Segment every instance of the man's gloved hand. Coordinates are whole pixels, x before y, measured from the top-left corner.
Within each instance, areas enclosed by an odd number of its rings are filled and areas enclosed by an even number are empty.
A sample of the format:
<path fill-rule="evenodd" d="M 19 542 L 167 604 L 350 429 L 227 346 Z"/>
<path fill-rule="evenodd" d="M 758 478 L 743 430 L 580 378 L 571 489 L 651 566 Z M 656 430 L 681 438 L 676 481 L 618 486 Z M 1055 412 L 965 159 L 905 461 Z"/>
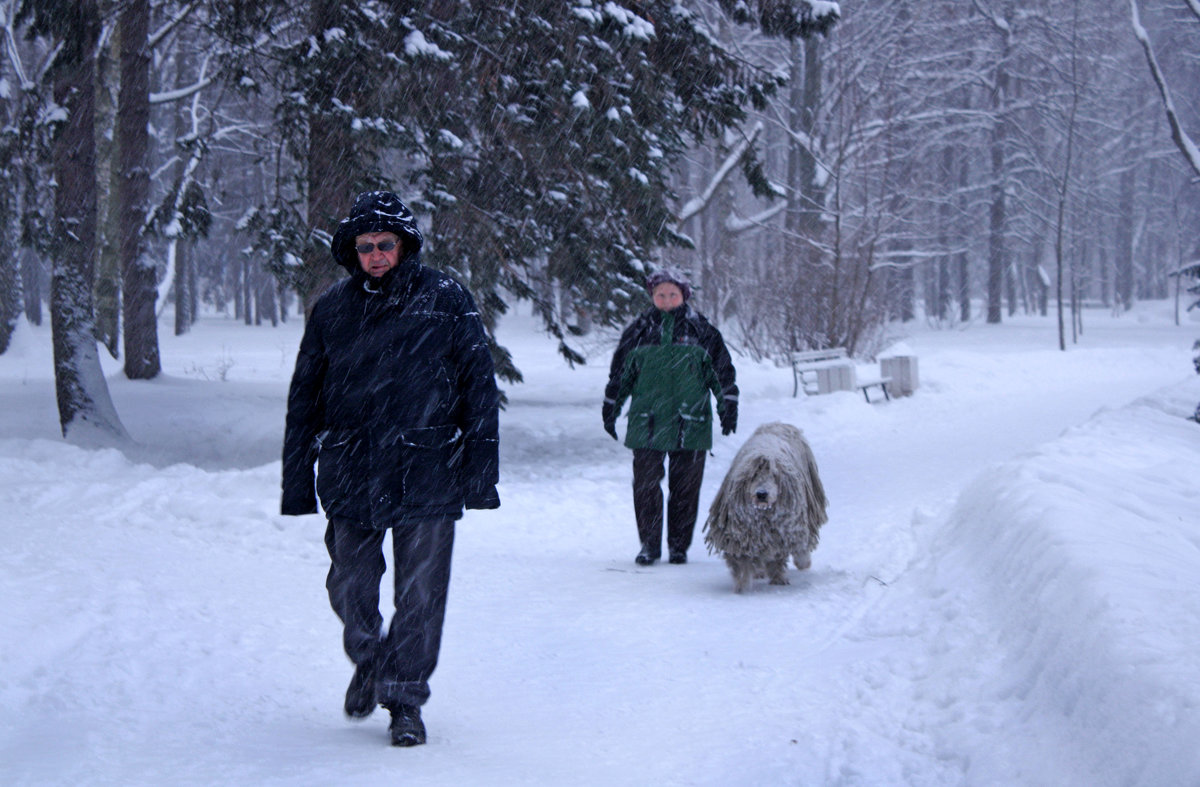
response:
<path fill-rule="evenodd" d="M 606 401 L 602 406 L 602 415 L 604 428 L 606 432 L 612 436 L 614 440 L 618 439 L 616 428 L 616 414 L 614 404 Z"/>
<path fill-rule="evenodd" d="M 467 492 L 464 504 L 465 508 L 478 510 L 495 509 L 500 507 L 500 502 L 497 490 L 495 486 L 489 486 L 481 489 L 471 490 Z"/>
<path fill-rule="evenodd" d="M 720 415 L 720 419 L 722 435 L 727 436 L 736 431 L 738 412 L 736 401 L 726 400 L 724 408 Z"/>

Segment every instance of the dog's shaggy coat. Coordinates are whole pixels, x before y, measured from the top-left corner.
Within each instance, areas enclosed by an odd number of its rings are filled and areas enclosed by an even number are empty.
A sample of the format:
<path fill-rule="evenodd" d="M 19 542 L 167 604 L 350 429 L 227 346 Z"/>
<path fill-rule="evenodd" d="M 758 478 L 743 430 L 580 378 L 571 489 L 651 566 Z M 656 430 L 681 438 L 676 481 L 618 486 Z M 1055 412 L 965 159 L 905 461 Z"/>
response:
<path fill-rule="evenodd" d="M 774 422 L 760 426 L 737 453 L 711 506 L 705 529 L 705 540 L 710 552 L 722 554 L 733 575 L 735 593 L 743 593 L 755 576 L 765 575 L 772 584 L 787 584 L 786 571 L 789 558 L 794 558 L 797 569 L 805 570 L 811 565 L 810 553 L 817 547 L 820 527 L 827 521 L 827 501 L 814 456 L 800 429 L 786 423 Z"/>

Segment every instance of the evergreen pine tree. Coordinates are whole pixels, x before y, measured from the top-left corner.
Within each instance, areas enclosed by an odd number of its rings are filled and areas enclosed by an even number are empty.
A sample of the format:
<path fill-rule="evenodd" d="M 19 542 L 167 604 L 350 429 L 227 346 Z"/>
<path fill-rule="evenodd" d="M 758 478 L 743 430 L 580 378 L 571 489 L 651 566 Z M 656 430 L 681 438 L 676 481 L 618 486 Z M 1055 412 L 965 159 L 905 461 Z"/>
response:
<path fill-rule="evenodd" d="M 311 252 L 327 242 L 339 204 L 344 213 L 356 189 L 390 186 L 431 222 L 425 263 L 454 273 L 472 289 L 490 331 L 512 297 L 532 299 L 568 361 L 583 360 L 568 344 L 567 321 L 556 306 L 562 299 L 600 324 L 618 324 L 643 303 L 641 281 L 661 247 L 688 243 L 675 229 L 670 173 L 689 146 L 721 134 L 743 120 L 748 106 L 763 107 L 782 78 L 749 65 L 719 44 L 700 15 L 671 0 L 642 2 L 534 1 L 499 6 L 461 2 L 414 3 L 310 0 L 305 18 L 293 15 L 290 38 L 282 33 L 289 10 L 284 4 L 229 2 L 217 22 L 238 53 L 228 74 L 232 82 L 278 93 L 277 122 L 293 159 L 308 168 L 296 181 L 297 193 L 307 194 L 307 228 L 281 226 L 277 219 L 300 215 L 280 205 L 264 206 L 262 216 L 246 222 L 269 233 L 260 243 L 272 247 L 275 238 L 304 238 L 305 265 L 291 274 L 309 296 L 329 260 Z M 830 9 L 818 17 L 808 0 L 720 1 L 734 22 L 756 26 L 767 34 L 794 36 L 824 31 L 837 17 Z M 504 348 L 492 347 L 503 379 L 518 380 L 520 375 Z M 276 267 L 282 271 L 297 256 L 277 247 Z M 759 187 L 766 183 L 750 155 L 748 173 Z M 254 74 L 247 51 L 263 55 Z M 254 32 L 269 30 L 267 52 Z"/>

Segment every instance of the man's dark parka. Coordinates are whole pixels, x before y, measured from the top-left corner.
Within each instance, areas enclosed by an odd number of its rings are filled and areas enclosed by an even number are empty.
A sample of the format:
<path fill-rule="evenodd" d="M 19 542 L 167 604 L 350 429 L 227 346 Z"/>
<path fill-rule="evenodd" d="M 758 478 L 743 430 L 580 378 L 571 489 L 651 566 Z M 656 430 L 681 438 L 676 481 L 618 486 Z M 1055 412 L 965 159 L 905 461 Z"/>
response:
<path fill-rule="evenodd" d="M 498 395 L 491 356 L 479 314 L 469 293 L 455 279 L 419 264 L 422 237 L 409 210 L 388 192 L 364 193 L 335 233 L 330 247 L 335 259 L 352 273 L 319 297 L 306 324 L 290 389 L 283 455 L 282 513 L 299 515 L 317 512 L 317 494 L 326 515 L 377 528 L 393 527 L 413 520 L 461 516 L 462 508 L 498 508 Z M 403 245 L 398 264 L 381 277 L 372 278 L 361 269 L 353 245 L 358 234 L 389 231 L 398 235 Z M 319 468 L 314 491 L 314 462 Z"/>

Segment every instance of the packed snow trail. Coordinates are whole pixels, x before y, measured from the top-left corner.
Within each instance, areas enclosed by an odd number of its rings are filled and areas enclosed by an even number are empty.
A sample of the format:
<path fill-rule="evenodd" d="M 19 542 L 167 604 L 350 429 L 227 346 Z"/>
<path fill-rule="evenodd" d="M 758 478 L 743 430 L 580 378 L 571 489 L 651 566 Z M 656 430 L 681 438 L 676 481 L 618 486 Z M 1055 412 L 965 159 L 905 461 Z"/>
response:
<path fill-rule="evenodd" d="M 114 400 L 143 448 L 135 463 L 114 451 L 80 451 L 30 426 L 54 421 L 46 335 L 21 336 L 16 357 L 0 356 L 0 386 L 32 411 L 0 420 L 0 503 L 8 516 L 0 552 L 0 589 L 9 607 L 0 651 L 0 760 L 11 783 L 135 783 L 710 784 L 1094 784 L 1102 765 L 1113 782 L 1195 783 L 1194 762 L 1170 747 L 1194 741 L 1196 705 L 1188 692 L 1130 714 L 1134 729 L 1089 699 L 1074 714 L 1051 684 L 1073 666 L 1065 644 L 1127 623 L 1074 621 L 1073 599 L 1006 608 L 1008 584 L 1054 580 L 1017 533 L 998 532 L 1006 511 L 1027 518 L 1039 509 L 1018 503 L 1036 490 L 1022 462 L 1044 462 L 1041 476 L 1069 485 L 1103 438 L 1133 440 L 1147 420 L 1180 468 L 1131 467 L 1139 479 L 1163 478 L 1159 493 L 1129 506 L 1175 511 L 1181 472 L 1194 479 L 1197 461 L 1184 409 L 1200 397 L 1187 352 L 1193 333 L 1157 319 L 1093 327 L 1091 345 L 1058 353 L 1044 323 L 975 327 L 961 333 L 925 331 L 906 339 L 920 357 L 922 386 L 915 397 L 869 406 L 856 393 L 793 400 L 788 372 L 737 358 L 743 398 L 739 433 L 716 441 L 701 500 L 706 506 L 742 439 L 764 420 L 787 420 L 806 430 L 832 503 L 812 570 L 737 597 L 723 562 L 704 553 L 699 527 L 688 565 L 636 568 L 628 451 L 602 432 L 599 413 L 606 358 L 569 372 L 529 320 L 514 319 L 502 327 L 528 381 L 507 390 L 511 405 L 502 417 L 502 509 L 468 514 L 459 529 L 442 657 L 426 712 L 430 745 L 402 752 L 387 746 L 385 713 L 355 725 L 341 718 L 342 695 L 351 672 L 324 589 L 323 520 L 277 516 L 279 462 L 253 466 L 248 457 L 277 457 L 291 356 L 280 332 L 209 329 L 163 351 L 178 367 L 155 385 L 114 383 Z M 1070 745 L 1094 729 L 1141 744 L 1160 723 L 1168 729 L 1160 748 L 1179 755 L 1174 773 L 1155 760 L 1106 762 L 1095 746 Z M 1096 678 L 1151 662 L 1110 649 L 1086 660 L 1082 675 Z M 1137 554 L 1142 573 L 1169 577 L 1159 559 L 1200 571 L 1200 561 L 1176 548 L 1173 555 Z M 244 379 L 198 380 L 187 373 L 228 354 Z M 1197 685 L 1200 667 L 1163 657 L 1149 675 L 1174 674 Z M 1164 618 L 1154 632 L 1162 654 L 1188 641 Z M 193 451 L 170 437 L 206 435 L 197 464 L 175 464 Z M 1116 455 L 1107 486 L 1084 490 L 1099 499 L 1129 471 Z M 1174 610 L 1194 632 L 1197 613 L 1185 591 Z M 1125 405 L 1168 386 L 1153 413 Z M 1078 560 L 1086 542 L 1059 553 L 1059 561 Z M 1149 581 L 1138 598 L 1157 599 Z"/>

